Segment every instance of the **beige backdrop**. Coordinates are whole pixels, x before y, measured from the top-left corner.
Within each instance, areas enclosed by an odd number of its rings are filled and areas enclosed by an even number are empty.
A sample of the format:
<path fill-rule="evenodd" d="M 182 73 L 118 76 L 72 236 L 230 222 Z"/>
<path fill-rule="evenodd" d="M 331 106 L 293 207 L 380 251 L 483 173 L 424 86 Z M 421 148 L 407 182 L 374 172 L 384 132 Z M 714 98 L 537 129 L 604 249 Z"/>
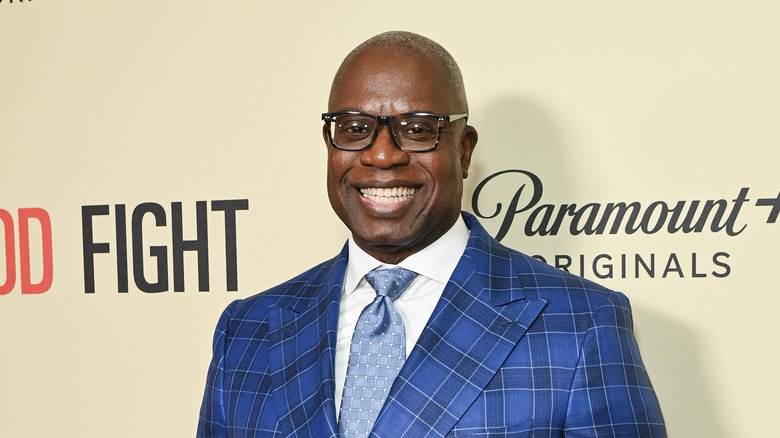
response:
<path fill-rule="evenodd" d="M 524 237 L 521 213 L 504 242 L 532 255 L 656 254 L 662 266 L 671 252 L 679 254 L 684 275 L 599 280 L 631 297 L 639 342 L 673 437 L 767 437 L 776 432 L 778 342 L 775 331 L 779 302 L 776 284 L 780 222 L 766 223 L 771 207 L 754 205 L 757 198 L 773 198 L 778 193 L 780 72 L 779 4 L 770 1 L 538 2 L 314 2 L 210 1 L 0 0 L 0 206 L 16 220 L 19 208 L 40 207 L 52 216 L 54 280 L 48 293 L 22 295 L 19 284 L 0 299 L 0 437 L 184 437 L 194 435 L 216 319 L 227 302 L 268 288 L 337 253 L 347 234 L 326 201 L 324 153 L 318 116 L 325 110 L 329 82 L 342 57 L 360 41 L 383 30 L 402 29 L 422 33 L 442 43 L 458 59 L 465 77 L 472 117 L 481 136 L 463 205 L 469 209 L 475 183 L 504 168 L 529 170 L 544 180 L 543 204 L 631 201 L 733 199 L 743 186 L 751 190 L 736 223 L 748 227 L 734 238 L 722 232 L 595 235 Z M 171 202 L 182 202 L 185 239 L 194 237 L 196 200 L 249 199 L 249 210 L 237 212 L 239 291 L 226 292 L 223 215 L 209 212 L 210 292 L 198 292 L 195 255 L 185 255 L 186 292 L 149 294 L 134 288 L 130 265 L 130 292 L 118 293 L 114 241 L 114 204 L 125 204 L 128 216 L 138 204 L 154 201 L 166 208 L 167 227 L 155 227 L 151 218 L 144 219 L 145 267 L 154 279 L 154 260 L 148 257 L 148 245 L 171 245 Z M 112 214 L 94 218 L 95 241 L 111 242 L 111 254 L 95 255 L 96 293 L 84 294 L 81 206 L 110 204 Z M 480 208 L 492 213 L 497 199 L 506 204 L 523 179 L 508 177 L 488 186 Z M 728 252 L 729 276 L 691 278 L 690 254 L 697 253 L 702 272 L 717 270 L 711 255 Z M 32 279 L 41 277 L 40 227 L 31 224 Z M 0 280 L 4 279 L 4 240 L 0 243 Z M 499 217 L 482 222 L 495 233 Z"/>

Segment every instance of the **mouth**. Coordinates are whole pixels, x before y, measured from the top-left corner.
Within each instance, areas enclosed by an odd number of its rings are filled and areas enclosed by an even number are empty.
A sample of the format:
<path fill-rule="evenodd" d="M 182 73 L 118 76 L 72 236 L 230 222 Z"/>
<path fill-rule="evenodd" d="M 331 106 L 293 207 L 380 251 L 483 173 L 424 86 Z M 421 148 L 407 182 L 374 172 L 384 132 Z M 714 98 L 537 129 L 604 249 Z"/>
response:
<path fill-rule="evenodd" d="M 417 188 L 405 186 L 398 186 L 394 187 L 367 187 L 357 188 L 363 198 L 377 204 L 388 205 L 399 205 L 410 201 L 414 196 L 417 190 Z"/>

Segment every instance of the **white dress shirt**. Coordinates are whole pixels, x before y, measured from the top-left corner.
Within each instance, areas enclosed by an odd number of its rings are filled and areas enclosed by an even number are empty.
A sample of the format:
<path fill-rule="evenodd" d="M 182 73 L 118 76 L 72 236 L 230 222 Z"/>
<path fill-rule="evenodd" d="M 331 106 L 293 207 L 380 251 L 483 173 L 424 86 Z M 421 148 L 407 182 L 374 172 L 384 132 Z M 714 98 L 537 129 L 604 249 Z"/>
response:
<path fill-rule="evenodd" d="M 376 293 L 363 277 L 370 271 L 380 266 L 391 267 L 401 266 L 418 274 L 407 289 L 393 303 L 404 321 L 407 358 L 419 338 L 466 247 L 470 232 L 460 215 L 455 224 L 437 240 L 423 249 L 409 256 L 397 265 L 385 264 L 365 252 L 350 238 L 348 242 L 349 255 L 340 304 L 335 359 L 335 403 L 337 419 L 339 415 L 343 390 L 345 383 L 352 336 L 358 319 L 363 309 L 376 298 Z"/>

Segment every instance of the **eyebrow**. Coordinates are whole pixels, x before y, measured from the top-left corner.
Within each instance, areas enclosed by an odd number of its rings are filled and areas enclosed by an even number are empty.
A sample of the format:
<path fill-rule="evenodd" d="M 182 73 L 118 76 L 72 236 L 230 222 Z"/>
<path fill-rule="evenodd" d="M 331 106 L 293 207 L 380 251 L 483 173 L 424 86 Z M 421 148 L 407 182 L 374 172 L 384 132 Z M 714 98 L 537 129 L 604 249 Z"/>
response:
<path fill-rule="evenodd" d="M 397 115 L 415 113 L 443 114 L 448 114 L 445 112 L 439 112 L 431 110 L 425 109 L 417 109 L 415 108 L 410 111 L 402 112 L 403 113 L 387 114 L 390 115 Z M 359 112 L 364 114 L 377 116 L 380 114 L 376 114 L 369 112 L 367 112 L 361 109 L 353 107 L 344 107 L 346 108 L 341 108 L 331 112 L 348 111 L 354 111 Z"/>

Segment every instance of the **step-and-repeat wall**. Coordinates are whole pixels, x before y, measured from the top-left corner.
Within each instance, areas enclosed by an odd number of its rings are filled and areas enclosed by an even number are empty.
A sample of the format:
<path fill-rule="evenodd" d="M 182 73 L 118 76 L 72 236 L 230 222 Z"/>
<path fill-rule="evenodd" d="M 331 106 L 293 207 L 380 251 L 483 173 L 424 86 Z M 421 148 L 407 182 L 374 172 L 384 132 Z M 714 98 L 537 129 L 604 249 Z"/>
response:
<path fill-rule="evenodd" d="M 347 234 L 327 203 L 321 121 L 332 76 L 344 55 L 359 42 L 382 31 L 397 29 L 419 32 L 443 44 L 457 59 L 465 77 L 473 124 L 481 134 L 463 201 L 503 243 L 626 293 L 632 301 L 638 340 L 673 437 L 765 437 L 775 432 L 778 384 L 778 245 L 780 241 L 780 35 L 777 25 L 780 8 L 775 2 L 676 1 L 646 2 L 343 2 L 260 2 L 0 0 L 0 340 L 0 437 L 182 437 L 194 435 L 216 319 L 228 302 L 266 289 L 337 253 Z"/>

